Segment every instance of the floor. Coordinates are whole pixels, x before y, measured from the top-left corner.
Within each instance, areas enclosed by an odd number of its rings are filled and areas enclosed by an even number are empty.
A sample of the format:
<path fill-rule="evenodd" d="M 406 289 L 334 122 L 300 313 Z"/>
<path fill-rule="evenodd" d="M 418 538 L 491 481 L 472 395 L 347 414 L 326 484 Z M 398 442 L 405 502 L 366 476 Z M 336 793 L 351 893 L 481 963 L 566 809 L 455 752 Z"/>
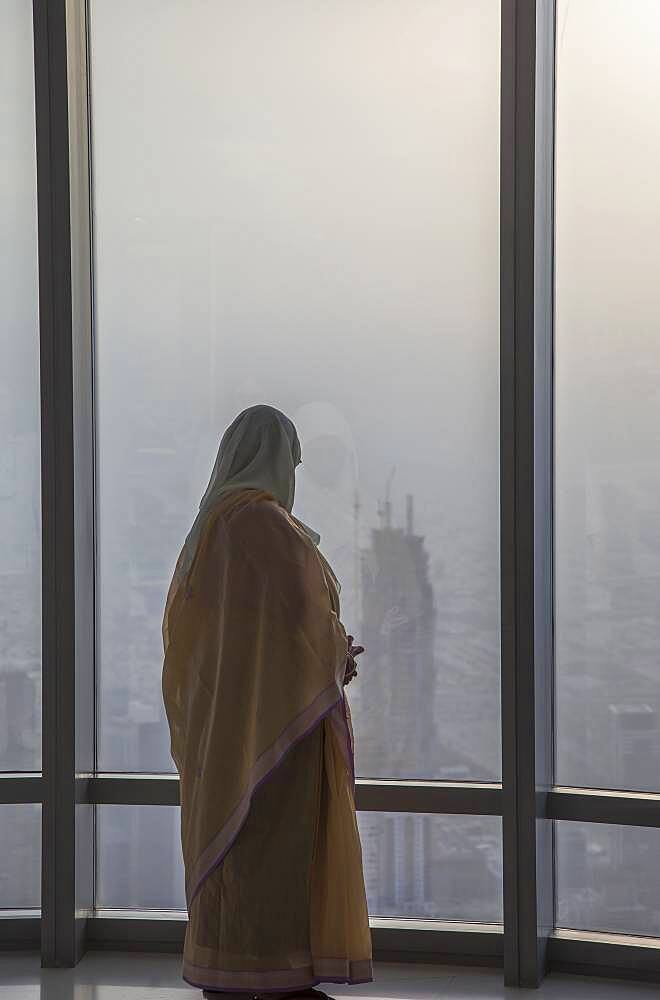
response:
<path fill-rule="evenodd" d="M 180 960 L 178 956 L 110 953 L 87 954 L 75 970 L 40 970 L 38 955 L 0 955 L 0 1000 L 140 1000 L 201 1000 L 201 994 L 185 985 L 180 978 Z M 378 965 L 375 983 L 358 987 L 332 987 L 332 994 L 337 997 L 351 997 L 355 1000 L 431 1000 L 496 1000 L 502 998 L 528 997 L 540 1000 L 648 1000 L 659 995 L 657 985 L 627 984 L 610 981 L 556 975 L 548 978 L 539 991 L 512 990 L 503 988 L 501 973 L 496 970 L 465 969 L 426 965 Z"/>

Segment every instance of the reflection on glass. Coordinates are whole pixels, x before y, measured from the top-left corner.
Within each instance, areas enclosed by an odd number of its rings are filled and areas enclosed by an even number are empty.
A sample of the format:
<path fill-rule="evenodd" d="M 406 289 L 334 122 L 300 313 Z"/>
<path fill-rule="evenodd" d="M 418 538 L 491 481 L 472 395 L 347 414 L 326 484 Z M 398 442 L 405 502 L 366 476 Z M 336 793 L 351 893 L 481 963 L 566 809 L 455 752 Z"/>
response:
<path fill-rule="evenodd" d="M 0 911 L 10 909 L 39 908 L 41 893 L 41 806 L 37 804 L 1 804 L 0 809 L 0 873 Z"/>
<path fill-rule="evenodd" d="M 502 921 L 502 860 L 501 821 L 497 817 L 441 816 L 363 813 L 359 816 L 369 908 L 371 915 L 486 922 Z M 146 909 L 185 909 L 184 875 L 181 859 L 179 809 L 156 806 L 99 806 L 97 815 L 98 849 L 98 872 L 96 904 L 99 908 Z"/>
<path fill-rule="evenodd" d="M 653 0 L 562 0 L 558 3 L 556 237 L 556 523 L 557 780 L 562 784 L 652 790 L 660 789 L 660 334 L 659 231 L 660 209 L 660 61 L 660 6 Z"/>
<path fill-rule="evenodd" d="M 32 5 L 21 0 L 3 0 L 0 10 L 0 244 L 0 771 L 31 771 L 40 769 L 41 691 L 40 656 L 40 494 L 38 290 L 36 216 L 36 179 L 32 20 Z"/>
<path fill-rule="evenodd" d="M 498 366 L 499 2 L 486 0 L 392 3 L 273 0 L 176 0 L 163 6 L 144 0 L 91 0 L 91 33 L 94 157 L 100 565 L 100 765 L 107 770 L 171 770 L 161 698 L 161 613 L 173 564 L 207 480 L 221 433 L 238 411 L 255 401 L 276 404 L 296 421 L 304 445 L 296 511 L 322 533 L 322 546 L 341 579 L 345 625 L 369 648 L 352 694 L 360 773 L 371 775 L 495 779 L 499 776 Z"/>
<path fill-rule="evenodd" d="M 566 928 L 648 936 L 660 936 L 660 830 L 643 828 L 561 822 L 556 824 L 557 880 L 557 925 Z"/>

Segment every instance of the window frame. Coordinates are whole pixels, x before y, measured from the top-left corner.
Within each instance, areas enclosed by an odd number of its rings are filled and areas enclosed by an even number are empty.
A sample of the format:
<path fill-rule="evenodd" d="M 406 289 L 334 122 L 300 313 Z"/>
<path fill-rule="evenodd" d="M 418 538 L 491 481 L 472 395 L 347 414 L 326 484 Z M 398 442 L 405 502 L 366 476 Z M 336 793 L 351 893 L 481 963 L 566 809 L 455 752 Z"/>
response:
<path fill-rule="evenodd" d="M 559 787 L 553 784 L 554 623 L 553 562 L 554 86 L 555 0 L 501 0 L 501 153 L 500 198 L 502 775 L 502 783 L 382 780 L 357 782 L 357 807 L 362 811 L 501 816 L 503 821 L 504 925 L 385 919 L 371 920 L 376 958 L 503 966 L 506 985 L 536 986 L 550 969 L 660 980 L 660 940 L 555 929 L 553 820 L 660 827 L 660 794 Z M 93 269 L 91 229 L 87 0 L 33 0 L 37 151 L 42 436 L 43 668 L 43 773 L 0 775 L 0 803 L 42 803 L 42 911 L 0 911 L 0 949 L 41 947 L 44 966 L 73 966 L 89 947 L 181 950 L 186 913 L 94 910 L 95 805 L 103 804 L 174 806 L 180 801 L 177 775 L 99 774 L 96 767 L 95 582 L 95 440 L 93 370 Z"/>

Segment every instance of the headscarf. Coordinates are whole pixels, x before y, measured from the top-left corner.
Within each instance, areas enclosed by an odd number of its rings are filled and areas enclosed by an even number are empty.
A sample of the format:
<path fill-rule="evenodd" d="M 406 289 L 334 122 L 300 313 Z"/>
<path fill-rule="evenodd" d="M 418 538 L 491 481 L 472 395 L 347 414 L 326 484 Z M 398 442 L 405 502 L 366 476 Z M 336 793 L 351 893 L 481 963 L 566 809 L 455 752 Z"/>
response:
<path fill-rule="evenodd" d="M 209 513 L 229 491 L 253 489 L 267 492 L 291 514 L 295 495 L 295 470 L 301 459 L 301 446 L 295 426 L 285 414 L 271 406 L 260 404 L 251 407 L 241 412 L 223 434 L 209 483 L 201 501 L 198 514 L 185 542 L 181 569 L 185 571 L 192 564 L 204 523 Z M 321 537 L 312 529 L 298 522 L 317 545 Z"/>

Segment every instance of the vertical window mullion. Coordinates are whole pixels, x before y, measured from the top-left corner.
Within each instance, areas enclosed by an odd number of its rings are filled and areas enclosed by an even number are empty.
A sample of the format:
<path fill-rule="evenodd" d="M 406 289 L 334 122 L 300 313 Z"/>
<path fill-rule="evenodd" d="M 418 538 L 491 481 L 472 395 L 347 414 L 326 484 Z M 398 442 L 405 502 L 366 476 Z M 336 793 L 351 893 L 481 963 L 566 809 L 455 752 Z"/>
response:
<path fill-rule="evenodd" d="M 85 0 L 33 0 L 35 62 L 41 370 L 43 633 L 43 799 L 42 961 L 45 966 L 71 966 L 82 954 L 86 919 L 76 915 L 91 905 L 92 806 L 85 801 L 87 782 L 75 776 L 92 770 L 93 620 L 93 502 L 91 380 L 91 319 L 85 15 Z"/>
<path fill-rule="evenodd" d="M 508 985 L 537 986 L 545 971 L 545 945 L 553 923 L 553 861 L 551 824 L 543 819 L 543 797 L 552 783 L 552 176 L 554 2 L 550 0 L 502 0 L 501 215 L 501 524 L 503 790 L 505 978 Z"/>

